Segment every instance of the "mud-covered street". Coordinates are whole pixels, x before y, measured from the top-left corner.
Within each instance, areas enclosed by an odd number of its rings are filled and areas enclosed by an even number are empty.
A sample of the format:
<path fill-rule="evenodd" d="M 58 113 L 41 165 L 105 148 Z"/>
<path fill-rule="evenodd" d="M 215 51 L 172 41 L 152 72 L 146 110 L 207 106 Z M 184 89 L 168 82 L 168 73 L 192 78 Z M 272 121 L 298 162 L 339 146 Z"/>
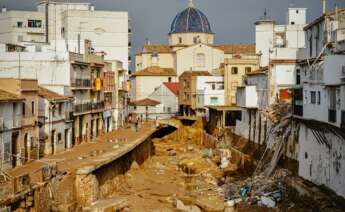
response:
<path fill-rule="evenodd" d="M 275 188 L 275 182 L 272 178 L 265 180 L 259 180 L 259 186 L 266 187 L 278 190 L 279 200 L 275 199 L 275 205 L 268 206 L 261 202 L 260 197 L 255 196 L 253 191 L 252 196 L 240 193 L 252 175 L 252 171 L 256 162 L 244 154 L 240 156 L 235 154 L 235 151 L 226 151 L 230 154 L 228 163 L 221 160 L 224 155 L 224 149 L 214 148 L 210 148 L 210 143 L 199 133 L 203 133 L 202 123 L 195 123 L 194 125 L 182 127 L 176 131 L 172 127 L 160 130 L 158 134 L 158 138 L 153 139 L 155 154 L 151 158 L 141 165 L 133 162 L 131 168 L 121 179 L 121 186 L 119 186 L 118 191 L 111 195 L 112 200 L 119 201 L 118 208 L 127 211 L 245 211 L 314 211 L 308 198 L 301 198 L 284 184 L 284 189 Z M 284 170 L 277 170 L 277 173 L 284 174 Z M 278 176 L 280 181 L 287 176 Z M 330 211 L 339 211 L 335 208 L 329 208 Z M 273 184 L 267 186 L 268 182 Z M 99 202 L 99 207 L 103 203 Z M 228 200 L 232 198 L 236 200 Z"/>

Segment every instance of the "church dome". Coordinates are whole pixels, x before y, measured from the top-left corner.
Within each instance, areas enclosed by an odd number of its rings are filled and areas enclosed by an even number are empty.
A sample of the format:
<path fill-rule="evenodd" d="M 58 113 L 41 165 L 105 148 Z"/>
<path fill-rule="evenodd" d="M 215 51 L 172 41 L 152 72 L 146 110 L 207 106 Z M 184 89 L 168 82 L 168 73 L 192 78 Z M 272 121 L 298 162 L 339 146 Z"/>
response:
<path fill-rule="evenodd" d="M 171 25 L 170 33 L 182 33 L 186 32 L 201 33 L 212 33 L 211 29 L 210 24 L 206 16 L 191 3 L 190 3 L 188 8 L 177 14 L 173 21 Z"/>

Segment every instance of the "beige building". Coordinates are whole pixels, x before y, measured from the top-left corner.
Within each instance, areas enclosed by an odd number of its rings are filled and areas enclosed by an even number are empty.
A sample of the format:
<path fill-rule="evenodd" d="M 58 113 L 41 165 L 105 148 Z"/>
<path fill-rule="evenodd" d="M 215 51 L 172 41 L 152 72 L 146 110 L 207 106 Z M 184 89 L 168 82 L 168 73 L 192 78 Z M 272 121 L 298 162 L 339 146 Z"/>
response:
<path fill-rule="evenodd" d="M 234 51 L 235 54 L 230 57 L 225 59 L 224 68 L 223 67 L 224 73 L 224 79 L 225 101 L 225 105 L 229 106 L 236 105 L 236 95 L 237 87 L 242 85 L 246 74 L 258 69 L 259 68 L 260 56 L 255 53 L 255 45 L 238 45 Z"/>
<path fill-rule="evenodd" d="M 255 53 L 255 45 L 251 44 L 228 44 L 218 45 L 214 44 L 214 40 L 215 34 L 211 31 L 211 26 L 206 16 L 190 2 L 188 7 L 177 14 L 172 23 L 168 37 L 168 44 L 151 44 L 147 42 L 143 49 L 136 54 L 136 59 L 135 64 L 136 72 L 132 77 L 132 91 L 131 100 L 139 100 L 145 98 L 164 82 L 167 78 L 163 71 L 168 69 L 173 71 L 177 77 L 181 76 L 186 70 L 195 71 L 205 71 L 211 73 L 219 73 L 219 71 L 227 61 L 229 64 L 236 65 L 241 70 L 246 67 L 254 68 L 257 64 L 250 60 L 243 62 L 245 65 L 240 64 L 235 58 L 244 57 L 248 55 L 248 57 L 257 57 Z M 138 73 L 146 72 L 151 69 L 150 78 L 146 80 L 139 78 Z M 230 75 L 227 80 L 231 82 Z M 230 92 L 229 96 L 234 95 Z M 151 77 L 153 74 L 155 77 Z"/>
<path fill-rule="evenodd" d="M 210 76 L 210 73 L 206 71 L 185 71 L 179 78 L 179 99 L 178 97 L 179 110 L 182 116 L 190 116 L 192 117 L 198 115 L 197 112 L 197 106 L 198 102 L 197 93 L 197 77 L 200 76 Z"/>
<path fill-rule="evenodd" d="M 22 107 L 21 132 L 17 135 L 18 137 L 17 139 L 13 139 L 17 142 L 11 147 L 16 151 L 12 151 L 12 153 L 16 158 L 14 164 L 19 165 L 24 164 L 32 160 L 38 159 L 40 150 L 39 140 L 38 115 L 38 85 L 37 80 L 18 79 L 8 78 L 0 78 L 0 89 L 5 90 L 16 95 L 21 96 L 24 100 Z"/>

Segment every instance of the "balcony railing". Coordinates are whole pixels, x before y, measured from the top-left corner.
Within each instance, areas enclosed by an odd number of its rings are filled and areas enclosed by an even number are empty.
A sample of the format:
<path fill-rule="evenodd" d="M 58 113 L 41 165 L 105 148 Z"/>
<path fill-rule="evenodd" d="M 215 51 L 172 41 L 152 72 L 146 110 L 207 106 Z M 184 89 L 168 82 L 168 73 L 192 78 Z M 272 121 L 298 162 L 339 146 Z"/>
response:
<path fill-rule="evenodd" d="M 104 101 L 102 101 L 98 102 L 92 103 L 92 111 L 96 111 L 97 112 L 101 110 L 105 110 L 104 109 L 105 106 Z"/>
<path fill-rule="evenodd" d="M 332 123 L 336 123 L 337 119 L 337 113 L 335 112 L 338 112 L 334 109 L 329 109 L 328 117 L 328 121 Z"/>
<path fill-rule="evenodd" d="M 76 104 L 73 106 L 74 110 L 74 113 L 83 113 L 90 112 L 92 107 L 92 104 L 90 103 L 86 103 L 82 104 Z"/>
<path fill-rule="evenodd" d="M 91 88 L 91 80 L 87 79 L 75 79 L 74 83 L 73 81 L 72 83 L 72 87 L 77 88 Z"/>

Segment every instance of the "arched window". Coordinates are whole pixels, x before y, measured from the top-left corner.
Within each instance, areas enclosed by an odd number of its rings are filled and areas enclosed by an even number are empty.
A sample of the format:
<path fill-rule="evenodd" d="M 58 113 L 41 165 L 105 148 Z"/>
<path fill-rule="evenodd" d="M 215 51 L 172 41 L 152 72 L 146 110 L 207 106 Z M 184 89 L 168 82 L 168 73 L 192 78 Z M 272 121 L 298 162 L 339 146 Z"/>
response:
<path fill-rule="evenodd" d="M 203 53 L 198 53 L 196 56 L 196 63 L 197 67 L 205 67 L 205 54 Z"/>

